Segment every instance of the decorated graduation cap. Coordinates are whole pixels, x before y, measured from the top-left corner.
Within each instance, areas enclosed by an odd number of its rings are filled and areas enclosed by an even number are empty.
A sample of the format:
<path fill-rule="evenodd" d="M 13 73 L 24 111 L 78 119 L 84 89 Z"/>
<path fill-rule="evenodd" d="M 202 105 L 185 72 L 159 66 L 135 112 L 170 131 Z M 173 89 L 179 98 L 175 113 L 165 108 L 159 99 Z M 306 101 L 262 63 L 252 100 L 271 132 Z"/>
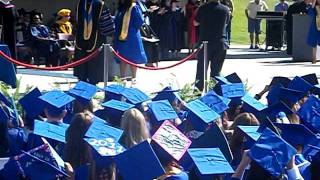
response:
<path fill-rule="evenodd" d="M 38 98 L 38 96 L 39 98 L 42 94 L 38 88 L 34 88 L 34 89 L 25 95 L 20 99 L 19 100 L 20 105 L 22 106 L 26 113 L 26 116 L 29 118 L 34 119 L 38 117 L 38 115 L 40 115 L 44 108 L 45 104 L 43 101 Z"/>
<path fill-rule="evenodd" d="M 69 93 L 70 94 L 76 98 L 79 101 L 83 104 L 85 104 L 89 103 L 98 90 L 98 87 L 94 85 L 87 83 L 88 82 L 79 81 L 73 88 L 68 91 Z"/>
<path fill-rule="evenodd" d="M 226 110 L 229 108 L 228 105 L 228 98 L 225 98 L 220 96 L 213 91 L 210 91 L 199 99 L 203 102 L 215 112 L 219 114 L 221 114 Z M 229 100 L 231 101 L 230 98 Z"/>
<path fill-rule="evenodd" d="M 111 85 L 104 87 L 104 91 L 106 91 L 105 101 L 107 101 L 112 100 L 112 99 L 121 101 L 122 97 L 121 93 L 125 90 L 125 87 L 121 85 L 114 84 L 112 85 Z"/>
<path fill-rule="evenodd" d="M 64 143 L 66 142 L 65 139 L 65 133 L 68 127 L 68 125 L 66 124 L 59 126 L 61 125 L 57 125 L 50 123 L 38 120 L 35 120 L 33 134 L 48 138 Z"/>
<path fill-rule="evenodd" d="M 194 164 L 196 169 L 196 173 L 199 179 L 203 180 L 204 179 L 212 179 L 213 175 L 230 174 L 234 173 L 233 169 L 219 148 L 191 148 L 188 150 L 188 154 L 191 158 Z"/>
<path fill-rule="evenodd" d="M 125 88 L 123 92 L 122 93 L 122 94 L 126 99 L 127 102 L 135 105 L 139 105 L 144 102 L 150 100 L 149 96 L 145 94 L 145 93 L 140 90 L 136 88 Z"/>
<path fill-rule="evenodd" d="M 123 130 L 115 128 L 106 124 L 104 120 L 94 116 L 92 122 L 91 126 L 90 126 L 85 135 L 84 140 L 94 149 L 93 151 L 93 155 L 96 161 L 96 164 L 99 169 L 104 167 L 110 164 L 112 161 L 111 157 L 112 157 L 121 153 L 125 151 L 125 148 L 118 142 L 123 133 Z"/>
<path fill-rule="evenodd" d="M 251 147 L 248 156 L 254 161 L 261 167 L 274 177 L 279 177 L 284 171 L 285 166 L 286 166 L 289 161 L 296 153 L 296 149 L 289 144 L 284 140 L 268 128 L 265 128 L 256 143 Z"/>
<path fill-rule="evenodd" d="M 198 99 L 188 103 L 186 106 L 189 111 L 187 118 L 187 120 L 191 122 L 192 125 L 195 130 L 204 132 L 208 126 L 209 123 L 213 122 L 220 117 L 220 116 L 204 103 Z"/>
<path fill-rule="evenodd" d="M 315 85 L 319 84 L 317 76 L 315 73 L 310 73 L 312 74 L 308 74 L 300 77 L 302 78 L 306 81 L 312 85 Z"/>
<path fill-rule="evenodd" d="M 274 78 L 273 76 L 272 82 L 271 80 L 270 86 L 280 86 L 287 87 L 291 80 L 287 77 L 279 76 L 275 76 Z"/>
<path fill-rule="evenodd" d="M 169 121 L 164 121 L 162 124 L 154 134 L 152 137 L 152 144 L 159 158 L 161 158 L 165 160 L 169 160 L 173 158 L 174 160 L 179 161 L 185 153 L 191 144 L 191 140 L 189 139 L 180 131 Z"/>
<path fill-rule="evenodd" d="M 115 100 L 111 100 L 102 104 L 102 105 L 104 108 L 103 112 L 104 111 L 106 111 L 106 117 L 108 118 L 108 122 L 110 122 L 112 126 L 120 127 L 121 121 L 122 116 L 125 111 L 134 107 L 134 105 L 126 102 Z"/>
<path fill-rule="evenodd" d="M 195 139 L 192 139 L 192 143 L 190 147 L 193 148 L 219 148 L 223 154 L 226 159 L 227 159 L 230 163 L 233 158 L 229 144 L 225 135 L 221 128 L 217 125 L 216 124 L 212 125 L 210 129 L 209 129 L 203 134 L 199 137 Z"/>
<path fill-rule="evenodd" d="M 158 94 L 152 99 L 152 101 L 167 100 L 171 103 L 175 100 L 177 100 L 175 99 L 181 100 L 181 98 L 178 93 L 178 90 L 174 90 L 169 86 L 167 87 L 166 87 L 161 91 L 156 93 Z"/>
<path fill-rule="evenodd" d="M 62 111 L 66 109 L 66 105 L 72 102 L 74 99 L 73 97 L 59 90 L 52 90 L 39 97 L 42 100 L 47 104 L 45 106 L 49 112 L 53 114 L 58 114 L 62 112 Z"/>
<path fill-rule="evenodd" d="M 259 101 L 248 94 L 247 94 L 240 99 L 244 102 L 243 103 L 242 109 L 247 112 L 255 114 L 257 114 L 261 111 L 267 107 L 267 106 L 263 104 Z"/>
<path fill-rule="evenodd" d="M 124 179 L 129 180 L 137 180 L 135 179 L 144 180 L 148 180 L 155 179 L 165 173 L 165 171 L 155 153 L 151 147 L 148 141 L 146 140 L 132 147 L 126 151 L 120 154 L 115 157 L 115 161 L 116 165 L 119 170 L 119 172 Z"/>
<path fill-rule="evenodd" d="M 257 140 L 258 140 L 261 135 L 261 131 L 260 133 L 259 130 L 260 126 L 243 126 L 241 125 L 237 127 L 244 133 L 244 134 L 246 138 L 245 145 L 248 148 L 252 147 Z"/>
<path fill-rule="evenodd" d="M 303 124 L 309 128 L 311 130 L 315 132 L 320 132 L 320 100 L 316 97 L 312 95 L 308 98 L 308 99 L 300 108 L 297 113 L 302 120 Z"/>
<path fill-rule="evenodd" d="M 310 130 L 305 126 L 302 124 L 289 124 L 279 123 L 275 123 L 275 126 L 279 128 L 280 130 L 281 137 L 289 143 L 294 146 L 299 145 L 306 145 L 308 144 L 315 139 L 316 139 L 316 135 Z"/>
<path fill-rule="evenodd" d="M 234 73 L 232 73 L 226 76 L 225 78 L 231 83 L 242 83 L 242 80 L 241 79 L 235 71 Z"/>
<path fill-rule="evenodd" d="M 166 120 L 174 120 L 179 117 L 171 105 L 168 100 L 158 100 L 160 101 L 155 101 L 148 103 L 148 110 L 150 113 L 150 117 L 151 121 L 154 125 L 158 125 L 162 122 Z"/>
<path fill-rule="evenodd" d="M 22 154 L 13 157 L 8 161 L 3 170 L 3 175 L 5 179 L 21 179 L 18 177 L 26 177 L 32 179 L 54 179 L 58 177 L 63 177 L 68 176 L 64 170 L 64 162 L 61 158 L 46 140 L 42 138 L 44 144 L 31 150 L 27 152 L 22 151 Z"/>
<path fill-rule="evenodd" d="M 302 77 L 297 76 L 288 84 L 288 88 L 291 89 L 292 89 L 303 92 L 305 94 L 307 94 L 313 87 L 314 86 L 307 81 L 302 78 Z"/>

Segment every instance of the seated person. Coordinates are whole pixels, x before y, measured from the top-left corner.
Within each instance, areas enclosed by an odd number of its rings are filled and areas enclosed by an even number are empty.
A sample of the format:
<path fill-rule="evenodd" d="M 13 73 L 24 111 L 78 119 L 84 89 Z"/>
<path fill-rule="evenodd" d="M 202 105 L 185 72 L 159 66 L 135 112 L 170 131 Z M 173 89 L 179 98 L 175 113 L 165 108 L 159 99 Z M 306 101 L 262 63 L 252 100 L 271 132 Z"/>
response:
<path fill-rule="evenodd" d="M 67 9 L 62 9 L 58 11 L 56 15 L 54 24 L 52 25 L 51 30 L 57 39 L 59 39 L 59 43 L 60 47 L 62 47 L 63 52 L 61 52 L 62 58 L 61 56 L 60 63 L 61 65 L 66 64 L 72 57 L 74 50 L 74 44 L 69 40 L 73 40 L 72 31 L 72 27 L 73 29 L 71 22 L 69 21 L 70 17 L 71 10 Z M 66 35 L 63 38 L 59 37 L 59 33 L 60 34 Z"/>
<path fill-rule="evenodd" d="M 42 56 L 46 58 L 46 66 L 57 66 L 58 64 L 58 57 L 59 45 L 57 41 L 53 40 L 50 38 L 50 34 L 48 28 L 44 25 L 42 23 L 39 15 L 38 14 L 34 14 L 31 18 L 30 31 L 30 45 L 33 50 L 36 50 L 38 56 Z"/>

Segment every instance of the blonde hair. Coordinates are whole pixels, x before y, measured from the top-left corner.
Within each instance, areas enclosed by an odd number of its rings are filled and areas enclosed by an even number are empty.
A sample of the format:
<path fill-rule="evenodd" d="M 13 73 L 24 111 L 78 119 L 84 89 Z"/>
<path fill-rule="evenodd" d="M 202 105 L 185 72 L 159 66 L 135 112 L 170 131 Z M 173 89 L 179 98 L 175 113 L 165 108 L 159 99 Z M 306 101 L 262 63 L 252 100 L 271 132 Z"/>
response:
<path fill-rule="evenodd" d="M 124 145 L 128 148 L 129 148 L 145 140 L 150 137 L 148 127 L 147 129 L 146 121 L 143 115 L 138 109 L 134 108 L 127 110 L 123 115 L 121 122 L 121 127 L 124 131 L 123 138 L 122 138 Z"/>

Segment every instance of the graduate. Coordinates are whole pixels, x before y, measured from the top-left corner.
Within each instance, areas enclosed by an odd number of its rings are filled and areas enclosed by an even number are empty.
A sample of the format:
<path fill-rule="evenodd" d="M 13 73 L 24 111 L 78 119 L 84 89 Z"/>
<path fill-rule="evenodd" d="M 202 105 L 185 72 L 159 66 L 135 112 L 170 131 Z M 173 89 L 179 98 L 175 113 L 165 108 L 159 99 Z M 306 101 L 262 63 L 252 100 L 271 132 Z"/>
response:
<path fill-rule="evenodd" d="M 115 50 L 121 54 L 125 58 L 136 64 L 143 64 L 147 63 L 147 59 L 146 55 L 141 38 L 140 29 L 143 23 L 143 18 L 142 13 L 138 5 L 130 0 L 119 0 L 118 12 L 115 19 L 115 31 L 114 46 Z M 120 64 L 120 78 L 125 78 L 127 64 L 121 61 Z M 135 84 L 136 80 L 137 67 L 130 66 L 132 75 L 132 83 Z"/>
<path fill-rule="evenodd" d="M 308 45 L 312 47 L 313 49 L 312 62 L 314 65 L 317 61 L 316 56 L 317 51 L 317 47 L 320 43 L 320 2 L 316 0 L 313 0 L 311 6 L 312 7 L 308 9 L 308 14 L 311 18 L 311 22 L 308 35 L 307 40 Z"/>

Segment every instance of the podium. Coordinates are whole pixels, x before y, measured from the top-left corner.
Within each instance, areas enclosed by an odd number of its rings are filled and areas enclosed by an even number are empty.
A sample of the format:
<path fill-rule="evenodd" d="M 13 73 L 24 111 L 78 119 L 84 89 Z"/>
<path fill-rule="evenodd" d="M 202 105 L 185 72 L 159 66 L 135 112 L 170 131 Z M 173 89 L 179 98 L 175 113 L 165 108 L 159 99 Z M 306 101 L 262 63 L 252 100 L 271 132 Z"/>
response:
<path fill-rule="evenodd" d="M 292 53 L 293 61 L 312 61 L 312 55 L 313 51 L 312 47 L 307 44 L 307 38 L 311 21 L 311 17 L 305 14 L 294 14 L 293 16 L 292 37 Z M 317 60 L 320 59 L 320 55 L 319 46 L 317 48 Z"/>

